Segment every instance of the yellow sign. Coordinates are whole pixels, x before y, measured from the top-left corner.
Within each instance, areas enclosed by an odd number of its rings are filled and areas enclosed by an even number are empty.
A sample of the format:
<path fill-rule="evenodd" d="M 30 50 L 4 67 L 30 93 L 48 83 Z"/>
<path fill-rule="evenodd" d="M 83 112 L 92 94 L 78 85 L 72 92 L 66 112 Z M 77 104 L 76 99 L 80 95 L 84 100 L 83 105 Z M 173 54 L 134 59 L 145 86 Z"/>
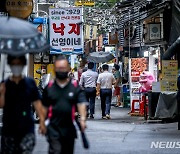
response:
<path fill-rule="evenodd" d="M 177 91 L 177 80 L 162 80 L 160 81 L 161 85 L 161 91 Z"/>
<path fill-rule="evenodd" d="M 6 0 L 6 9 L 10 15 L 18 18 L 22 18 L 24 19 L 28 17 L 32 12 L 33 8 L 33 0 Z"/>
<path fill-rule="evenodd" d="M 34 78 L 36 82 L 37 86 L 39 83 L 40 78 L 41 80 L 41 75 L 36 72 L 37 70 L 41 70 L 43 65 L 45 64 L 34 64 Z M 47 64 L 46 66 L 47 70 L 46 70 L 48 75 L 49 74 L 52 76 L 50 76 L 52 81 L 53 78 L 55 78 L 54 68 L 54 64 Z"/>
<path fill-rule="evenodd" d="M 37 85 L 39 84 L 39 80 L 37 80 L 41 78 L 40 74 L 36 73 L 36 70 L 41 70 L 41 64 L 34 64 L 34 78 Z"/>
<path fill-rule="evenodd" d="M 163 60 L 162 63 L 162 78 L 165 79 L 170 79 L 173 80 L 171 79 L 177 80 L 178 74 L 178 62 L 175 60 Z"/>
<path fill-rule="evenodd" d="M 93 0 L 76 0 L 74 4 L 76 5 L 74 6 L 94 6 L 95 5 L 95 1 Z"/>
<path fill-rule="evenodd" d="M 161 83 L 161 91 L 175 91 L 177 90 L 177 86 L 178 70 L 178 62 L 175 60 L 163 60 L 162 63 L 162 79 L 160 83 Z"/>

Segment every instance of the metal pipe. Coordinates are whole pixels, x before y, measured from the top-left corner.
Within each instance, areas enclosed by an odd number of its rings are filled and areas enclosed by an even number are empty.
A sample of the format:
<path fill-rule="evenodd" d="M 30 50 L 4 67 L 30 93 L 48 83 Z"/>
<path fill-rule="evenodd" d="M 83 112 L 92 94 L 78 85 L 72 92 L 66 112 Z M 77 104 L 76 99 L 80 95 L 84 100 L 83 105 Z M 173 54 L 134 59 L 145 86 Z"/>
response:
<path fill-rule="evenodd" d="M 170 46 L 164 54 L 163 56 L 163 60 L 170 60 L 172 56 L 173 56 L 178 52 L 180 51 L 178 51 L 180 48 L 180 35 L 177 40 Z"/>

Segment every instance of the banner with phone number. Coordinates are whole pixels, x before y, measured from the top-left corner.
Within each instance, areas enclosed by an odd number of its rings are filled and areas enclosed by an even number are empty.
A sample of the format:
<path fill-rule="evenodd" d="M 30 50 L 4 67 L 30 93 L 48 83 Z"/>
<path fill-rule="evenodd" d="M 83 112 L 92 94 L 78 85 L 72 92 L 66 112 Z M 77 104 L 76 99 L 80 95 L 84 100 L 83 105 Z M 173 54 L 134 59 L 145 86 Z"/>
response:
<path fill-rule="evenodd" d="M 72 7 L 74 8 L 69 7 L 67 8 L 53 8 L 49 9 L 49 18 L 50 38 L 50 42 L 51 48 L 50 53 L 53 54 L 82 54 L 83 52 L 84 41 L 83 38 L 83 9 L 79 7 Z"/>

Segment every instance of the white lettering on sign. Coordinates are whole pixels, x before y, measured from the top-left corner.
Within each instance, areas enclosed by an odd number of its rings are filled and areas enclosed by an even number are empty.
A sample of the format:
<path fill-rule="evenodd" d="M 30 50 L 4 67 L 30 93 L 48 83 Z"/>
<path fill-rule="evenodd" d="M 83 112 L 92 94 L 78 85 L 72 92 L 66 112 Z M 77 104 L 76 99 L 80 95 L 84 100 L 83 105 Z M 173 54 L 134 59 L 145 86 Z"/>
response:
<path fill-rule="evenodd" d="M 66 51 L 69 53 L 74 51 L 78 54 L 82 54 L 83 52 L 84 43 L 83 38 L 83 25 L 82 27 L 83 19 L 83 12 L 82 8 L 77 7 L 73 8 L 68 8 L 70 7 L 66 8 L 53 8 L 49 9 L 50 20 L 49 24 L 50 30 L 50 44 L 52 48 L 51 47 L 52 54 L 54 50 L 55 51 L 60 53 Z M 73 45 L 73 49 L 72 51 L 72 47 Z M 68 50 L 69 48 L 69 52 Z"/>

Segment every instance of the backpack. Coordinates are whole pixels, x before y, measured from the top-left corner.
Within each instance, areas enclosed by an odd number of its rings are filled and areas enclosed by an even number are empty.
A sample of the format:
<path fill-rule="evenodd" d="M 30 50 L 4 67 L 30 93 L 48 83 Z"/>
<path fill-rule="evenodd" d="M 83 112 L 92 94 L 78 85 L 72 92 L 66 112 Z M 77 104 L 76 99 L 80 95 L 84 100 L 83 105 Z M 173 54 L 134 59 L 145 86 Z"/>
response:
<path fill-rule="evenodd" d="M 87 149 L 89 148 L 89 144 L 85 134 L 86 133 L 81 131 L 81 126 L 79 121 L 78 120 L 78 114 L 76 114 L 77 112 L 77 105 L 73 104 L 72 107 L 72 111 L 71 109 L 72 113 L 71 115 L 72 117 L 72 121 L 75 126 L 76 126 L 76 122 L 77 123 L 77 127 L 79 127 L 79 129 L 81 132 L 81 136 L 84 148 Z M 51 118 L 53 114 L 52 109 L 52 105 L 51 105 L 48 110 L 48 119 L 52 119 Z M 74 79 L 71 79 L 71 82 L 75 89 L 76 88 L 78 87 L 78 81 Z M 54 81 L 50 81 L 48 85 L 48 88 L 52 87 L 52 86 L 54 83 Z"/>
<path fill-rule="evenodd" d="M 77 110 L 77 106 L 76 105 L 72 105 L 72 116 L 71 114 L 72 118 L 73 123 L 75 121 L 75 117 Z M 52 109 L 52 104 L 48 109 L 48 117 L 47 115 L 48 119 L 51 119 L 53 114 Z M 78 87 L 78 81 L 74 79 L 72 79 L 71 82 L 75 89 L 76 88 Z M 52 87 L 53 83 L 54 85 L 54 80 L 51 80 L 48 84 L 48 88 Z"/>

